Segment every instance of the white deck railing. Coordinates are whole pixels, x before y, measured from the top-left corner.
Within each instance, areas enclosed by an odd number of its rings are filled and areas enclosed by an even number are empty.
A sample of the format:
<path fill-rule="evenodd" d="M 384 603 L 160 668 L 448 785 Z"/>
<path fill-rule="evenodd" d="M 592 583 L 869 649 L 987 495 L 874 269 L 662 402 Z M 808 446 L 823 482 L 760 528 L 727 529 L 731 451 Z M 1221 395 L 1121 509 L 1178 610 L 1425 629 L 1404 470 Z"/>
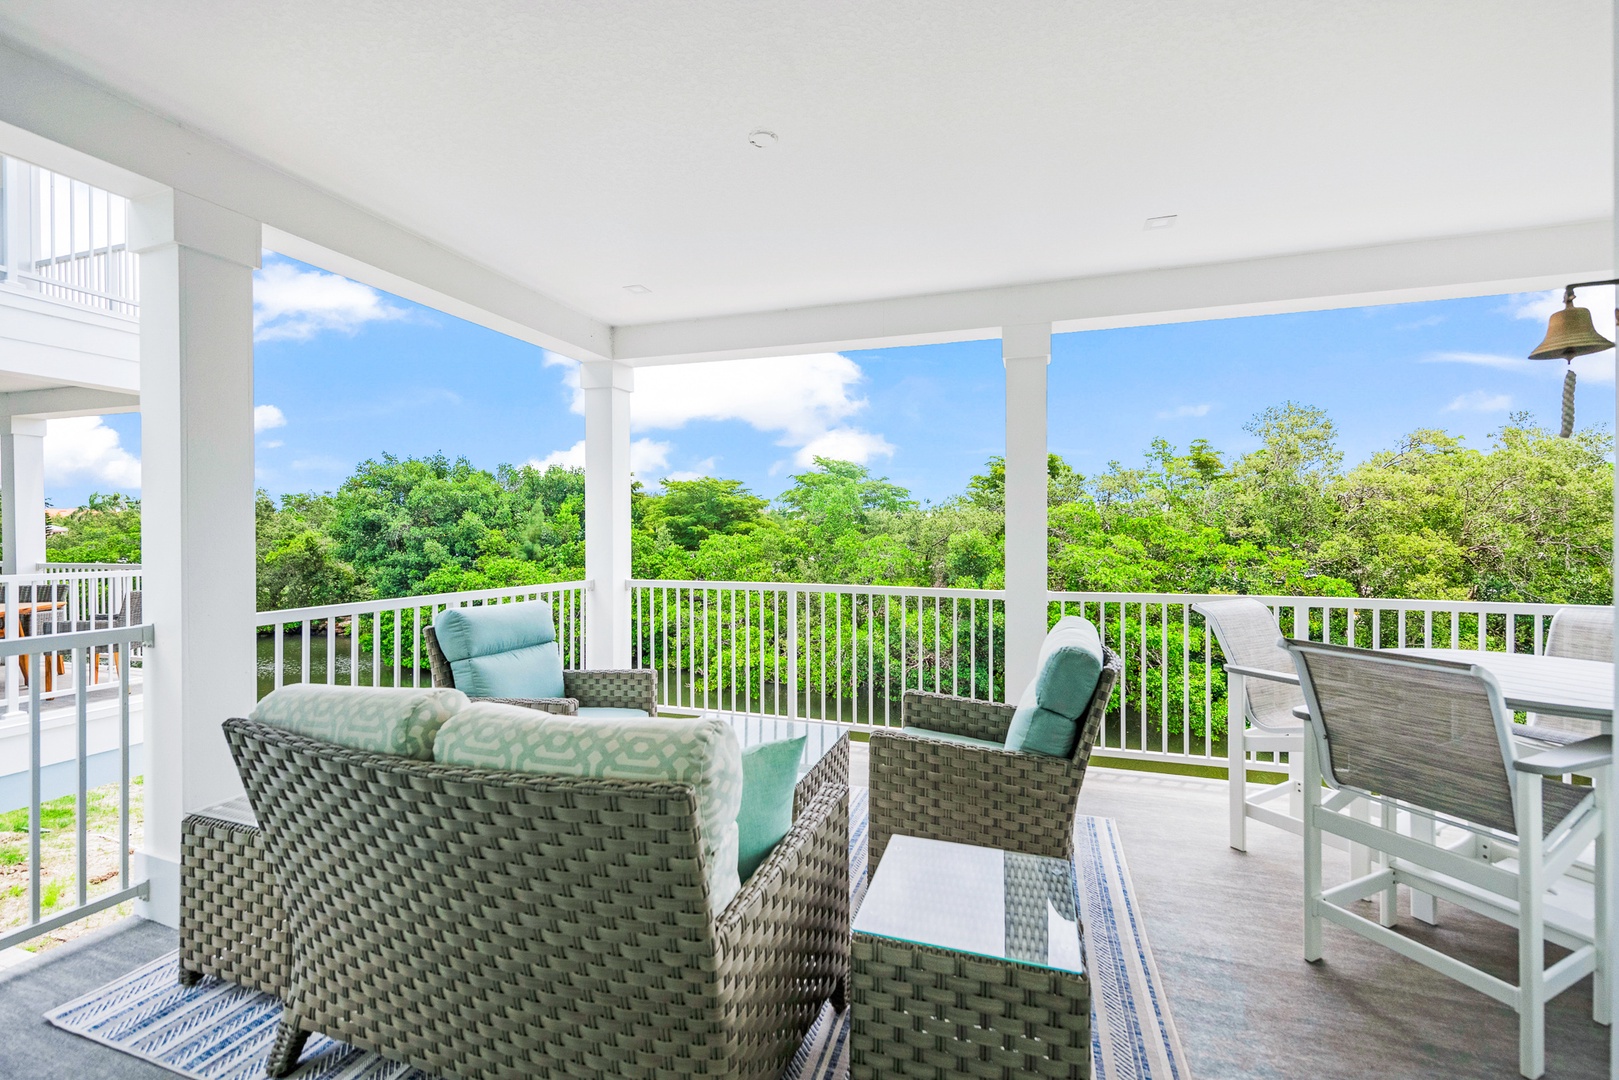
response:
<path fill-rule="evenodd" d="M 75 564 L 68 570 L 51 563 L 50 571 L 0 576 L 0 635 L 7 639 L 50 636 L 54 639 L 65 633 L 103 629 L 140 622 L 141 570 L 139 566 Z M 47 702 L 76 693 L 77 675 L 67 668 L 63 655 L 54 648 L 45 668 L 29 668 L 29 683 L 37 682 L 43 699 Z M 9 653 L 4 660 L 5 683 L 4 698 L 7 713 L 16 715 L 24 693 L 21 654 Z M 110 650 L 93 650 L 88 674 L 92 684 L 98 683 L 113 660 Z"/>
<path fill-rule="evenodd" d="M 72 659 L 74 693 L 70 714 L 65 707 L 46 708 L 40 679 L 30 686 L 27 727 L 28 830 L 26 860 L 28 881 L 26 909 L 22 917 L 0 925 L 0 950 L 147 893 L 145 881 L 131 874 L 130 811 L 132 755 L 130 656 L 133 650 L 152 642 L 150 625 L 128 625 L 35 638 L 0 639 L 0 657 L 10 666 L 26 654 L 39 672 L 55 653 L 66 650 Z M 118 848 L 116 874 L 91 881 L 89 815 L 92 760 L 98 755 L 91 744 L 91 683 L 89 669 L 99 653 L 117 653 L 116 714 L 116 780 L 118 800 Z M 75 745 L 70 760 L 74 770 L 74 856 L 71 873 L 65 876 L 61 864 L 51 867 L 49 882 L 42 858 L 42 808 L 48 800 L 46 741 L 54 719 L 69 717 Z M 31 652 L 48 643 L 50 653 Z"/>
<path fill-rule="evenodd" d="M 44 296 L 131 317 L 139 314 L 139 257 L 127 248 L 129 201 L 85 183 L 15 159 L 0 159 L 0 215 L 3 220 L 4 247 L 0 247 L 0 279 Z"/>
<path fill-rule="evenodd" d="M 584 666 L 586 582 L 576 581 L 390 599 L 372 600 L 259 613 L 255 616 L 259 635 L 258 683 L 260 696 L 288 683 L 304 682 L 380 686 L 431 685 L 428 655 L 422 632 L 444 608 L 544 599 L 551 603 L 564 667 Z"/>

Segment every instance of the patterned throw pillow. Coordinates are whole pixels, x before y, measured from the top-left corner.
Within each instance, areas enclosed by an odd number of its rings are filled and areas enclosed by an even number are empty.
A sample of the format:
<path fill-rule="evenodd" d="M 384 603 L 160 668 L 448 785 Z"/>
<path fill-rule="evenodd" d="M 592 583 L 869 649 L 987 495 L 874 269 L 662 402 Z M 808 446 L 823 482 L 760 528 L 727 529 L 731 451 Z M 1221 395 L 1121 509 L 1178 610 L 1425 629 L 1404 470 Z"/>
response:
<path fill-rule="evenodd" d="M 250 719 L 302 735 L 359 750 L 398 755 L 423 761 L 432 760 L 435 737 L 446 720 L 470 703 L 467 696 L 455 688 L 385 688 L 295 684 L 277 689 L 260 701 L 250 715 Z"/>
<path fill-rule="evenodd" d="M 717 917 L 740 889 L 737 818 L 742 798 L 743 778 L 740 744 L 732 728 L 720 719 L 585 719 L 490 702 L 473 702 L 443 725 L 434 744 L 434 759 L 440 763 L 538 774 L 631 780 L 671 780 L 696 789 L 700 833 L 713 912 Z"/>

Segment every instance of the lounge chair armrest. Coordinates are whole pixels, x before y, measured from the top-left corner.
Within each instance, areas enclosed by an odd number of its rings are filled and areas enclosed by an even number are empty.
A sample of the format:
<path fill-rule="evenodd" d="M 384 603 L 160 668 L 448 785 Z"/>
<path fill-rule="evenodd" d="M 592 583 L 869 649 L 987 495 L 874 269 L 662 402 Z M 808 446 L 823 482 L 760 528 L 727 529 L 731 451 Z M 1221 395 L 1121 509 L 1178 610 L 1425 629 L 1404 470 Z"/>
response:
<path fill-rule="evenodd" d="M 591 708 L 624 708 L 641 709 L 651 716 L 657 716 L 657 673 L 650 669 L 595 669 L 591 670 L 567 670 L 563 671 L 564 691 L 569 697 L 577 699 L 580 707 Z"/>
<path fill-rule="evenodd" d="M 535 710 L 564 715 L 576 715 L 579 707 L 579 700 L 570 697 L 556 698 L 523 698 L 473 697 L 473 701 L 484 701 L 521 706 Z"/>
<path fill-rule="evenodd" d="M 1293 685 L 1299 685 L 1299 679 L 1296 672 L 1286 672 L 1228 664 L 1224 669 L 1228 675 L 1233 674 Z"/>
<path fill-rule="evenodd" d="M 909 689 L 902 697 L 902 727 L 916 727 L 996 742 L 1004 742 L 1015 710 L 1014 705 Z"/>
<path fill-rule="evenodd" d="M 1513 768 L 1519 772 L 1555 776 L 1571 773 L 1583 773 L 1589 770 L 1612 765 L 1612 736 L 1600 735 L 1548 750 L 1514 761 Z"/>
<path fill-rule="evenodd" d="M 1307 706 L 1301 705 L 1293 708 L 1292 715 L 1296 718 L 1306 723 L 1310 721 L 1311 715 Z"/>

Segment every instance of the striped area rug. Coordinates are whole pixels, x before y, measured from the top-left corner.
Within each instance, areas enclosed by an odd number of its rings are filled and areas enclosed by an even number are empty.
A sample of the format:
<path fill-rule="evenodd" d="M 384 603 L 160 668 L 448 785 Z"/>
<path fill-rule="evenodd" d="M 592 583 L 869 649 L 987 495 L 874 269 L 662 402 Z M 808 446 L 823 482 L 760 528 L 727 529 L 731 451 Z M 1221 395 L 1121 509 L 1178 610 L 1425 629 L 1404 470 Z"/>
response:
<path fill-rule="evenodd" d="M 177 954 L 169 954 L 45 1015 L 49 1023 L 196 1080 L 260 1080 L 281 1008 L 275 998 L 210 979 L 188 989 L 177 985 Z M 1086 958 L 1093 982 L 1093 1075 L 1100 1080 L 1191 1080 L 1146 936 L 1112 819 L 1081 817 L 1076 835 L 1077 884 L 1085 934 Z M 426 1074 L 316 1035 L 311 1037 L 294 1080 L 432 1080 Z M 827 1006 L 784 1075 L 783 1080 L 844 1080 L 848 1075 L 848 1018 Z M 851 791 L 851 873 L 853 906 L 858 907 L 866 888 L 866 790 Z"/>

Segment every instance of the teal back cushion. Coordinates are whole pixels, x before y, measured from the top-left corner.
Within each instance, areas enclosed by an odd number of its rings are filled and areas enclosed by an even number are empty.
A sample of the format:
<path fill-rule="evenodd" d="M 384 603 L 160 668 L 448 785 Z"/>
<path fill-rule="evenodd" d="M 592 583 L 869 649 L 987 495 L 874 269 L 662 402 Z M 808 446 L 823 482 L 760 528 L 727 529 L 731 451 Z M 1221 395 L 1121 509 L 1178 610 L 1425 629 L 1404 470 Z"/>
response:
<path fill-rule="evenodd" d="M 472 697 L 551 698 L 564 696 L 562 667 L 550 605 L 542 600 L 517 603 L 446 609 L 435 616 L 433 626 L 441 650 L 450 664 L 456 687 Z"/>
<path fill-rule="evenodd" d="M 698 826 L 712 911 L 717 917 L 740 889 L 737 820 L 744 784 L 739 741 L 729 724 L 714 716 L 686 719 L 660 718 L 590 719 L 547 713 L 523 707 L 489 702 L 474 702 L 445 722 L 433 746 L 434 760 L 447 764 L 542 774 L 629 780 L 668 780 L 691 786 L 697 797 Z"/>
<path fill-rule="evenodd" d="M 469 704 L 466 694 L 455 688 L 382 688 L 293 683 L 274 691 L 259 702 L 249 717 L 255 721 L 354 749 L 431 761 L 437 734 L 449 718 Z"/>
<path fill-rule="evenodd" d="M 807 736 L 793 738 L 749 746 L 742 749 L 743 786 L 741 806 L 737 817 L 739 854 L 738 863 L 739 878 L 745 883 L 791 829 L 794 796 L 799 766 Z"/>
<path fill-rule="evenodd" d="M 1037 660 L 1036 675 L 1021 696 L 1007 734 L 1004 748 L 1064 757 L 1072 755 L 1080 731 L 1079 722 L 1094 695 L 1103 664 L 1102 646 L 1094 624 L 1078 616 L 1065 616 L 1048 633 Z"/>

